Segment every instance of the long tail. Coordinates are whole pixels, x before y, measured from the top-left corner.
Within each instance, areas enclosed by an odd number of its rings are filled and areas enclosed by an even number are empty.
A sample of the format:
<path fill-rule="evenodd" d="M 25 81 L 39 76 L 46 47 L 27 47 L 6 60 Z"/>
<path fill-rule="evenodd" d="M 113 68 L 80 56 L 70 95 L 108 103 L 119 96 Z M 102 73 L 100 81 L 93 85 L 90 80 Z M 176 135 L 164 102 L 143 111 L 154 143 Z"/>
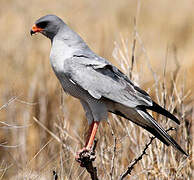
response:
<path fill-rule="evenodd" d="M 143 108 L 151 110 L 163 115 L 171 119 L 175 122 L 180 125 L 180 121 L 172 114 L 168 111 L 163 108 L 159 105 L 157 103 L 153 102 L 153 106 L 142 106 Z"/>
<path fill-rule="evenodd" d="M 145 120 L 146 121 L 151 125 L 143 127 L 154 135 L 164 143 L 167 145 L 171 145 L 176 149 L 178 150 L 185 155 L 188 156 L 188 155 L 177 143 L 161 126 L 157 123 L 154 119 L 146 110 L 138 109 L 137 110 L 137 111 Z"/>

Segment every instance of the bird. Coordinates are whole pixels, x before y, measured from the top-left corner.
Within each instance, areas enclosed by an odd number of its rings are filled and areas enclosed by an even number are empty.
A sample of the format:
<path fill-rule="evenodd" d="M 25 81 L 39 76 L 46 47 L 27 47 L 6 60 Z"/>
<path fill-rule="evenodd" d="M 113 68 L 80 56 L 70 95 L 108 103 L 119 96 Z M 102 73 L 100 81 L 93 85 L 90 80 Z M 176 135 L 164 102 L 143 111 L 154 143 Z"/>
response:
<path fill-rule="evenodd" d="M 40 33 L 51 40 L 50 61 L 53 70 L 65 92 L 78 99 L 82 105 L 89 125 L 89 134 L 84 147 L 77 154 L 76 159 L 79 163 L 79 157 L 82 152 L 91 150 L 97 130 L 101 121 L 103 120 L 107 120 L 109 112 L 125 118 L 148 131 L 166 145 L 170 145 L 175 149 L 187 156 L 188 155 L 180 146 L 151 115 L 147 110 L 151 110 L 169 118 L 178 124 L 181 122 L 172 114 L 159 105 L 151 98 L 147 92 L 141 89 L 130 80 L 127 75 L 121 72 L 116 66 L 112 65 L 109 61 L 93 52 L 80 36 L 67 25 L 62 19 L 55 15 L 50 14 L 42 17 L 36 20 L 30 31 L 31 35 L 38 33 Z"/>

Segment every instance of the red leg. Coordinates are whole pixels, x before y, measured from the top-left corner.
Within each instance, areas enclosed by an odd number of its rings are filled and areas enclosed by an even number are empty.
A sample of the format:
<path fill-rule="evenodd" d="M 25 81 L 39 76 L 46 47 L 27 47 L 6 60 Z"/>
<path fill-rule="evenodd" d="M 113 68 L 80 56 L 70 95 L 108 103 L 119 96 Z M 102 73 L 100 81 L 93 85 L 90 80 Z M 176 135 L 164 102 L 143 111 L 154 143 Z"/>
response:
<path fill-rule="evenodd" d="M 92 130 L 90 134 L 90 135 L 86 148 L 88 150 L 90 150 L 92 147 L 93 142 L 98 128 L 99 124 L 99 122 L 94 122 L 93 125 Z"/>
<path fill-rule="evenodd" d="M 85 151 L 89 151 L 92 147 L 93 142 L 99 125 L 99 122 L 94 122 L 90 125 L 88 139 L 87 137 L 86 143 L 84 147 L 85 148 L 83 148 L 77 152 L 76 159 L 79 163 L 80 161 L 79 162 L 80 154 Z"/>
<path fill-rule="evenodd" d="M 90 137 L 91 134 L 93 129 L 94 123 L 93 121 L 89 128 L 86 141 L 84 147 L 86 147 L 89 141 Z"/>

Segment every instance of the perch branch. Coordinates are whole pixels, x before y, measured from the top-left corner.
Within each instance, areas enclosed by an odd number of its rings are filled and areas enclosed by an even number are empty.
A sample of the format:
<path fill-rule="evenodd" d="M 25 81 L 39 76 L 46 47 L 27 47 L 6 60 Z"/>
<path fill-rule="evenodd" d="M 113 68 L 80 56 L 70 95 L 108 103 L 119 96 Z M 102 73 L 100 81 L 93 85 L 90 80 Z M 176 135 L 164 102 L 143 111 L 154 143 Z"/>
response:
<path fill-rule="evenodd" d="M 92 163 L 95 159 L 96 158 L 95 154 L 95 150 L 97 145 L 97 141 L 95 138 L 94 143 L 94 144 L 91 150 L 92 151 L 85 151 L 80 154 L 80 158 L 79 159 L 81 163 L 80 165 L 85 168 L 86 168 L 87 171 L 90 175 L 92 180 L 98 180 L 97 173 L 97 168 L 93 166 L 93 163 Z"/>

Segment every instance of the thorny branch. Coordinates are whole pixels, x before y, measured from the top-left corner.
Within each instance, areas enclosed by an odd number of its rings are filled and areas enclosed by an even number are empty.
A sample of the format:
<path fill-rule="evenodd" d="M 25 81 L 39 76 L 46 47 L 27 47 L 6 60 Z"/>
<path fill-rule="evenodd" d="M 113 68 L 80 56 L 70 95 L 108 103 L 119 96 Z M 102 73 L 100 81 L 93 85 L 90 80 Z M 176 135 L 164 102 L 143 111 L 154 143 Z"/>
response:
<path fill-rule="evenodd" d="M 95 138 L 94 143 L 92 150 L 88 152 L 89 151 L 84 151 L 84 152 L 80 154 L 80 159 L 79 159 L 81 162 L 81 166 L 86 168 L 87 171 L 90 175 L 92 180 L 98 180 L 97 173 L 97 168 L 93 166 L 93 163 L 92 163 L 95 159 L 96 158 L 95 154 L 95 150 L 97 145 L 97 141 Z"/>
<path fill-rule="evenodd" d="M 118 180 L 123 180 L 126 176 L 131 174 L 131 172 L 134 168 L 135 165 L 142 159 L 144 155 L 148 155 L 146 153 L 146 151 L 152 142 L 156 137 L 152 136 L 154 137 L 150 137 L 150 141 L 145 145 L 145 147 L 142 152 L 139 156 L 139 157 L 134 159 L 134 161 L 130 164 L 132 165 L 128 166 L 127 171 L 126 169 L 124 173 L 120 175 L 120 179 Z M 165 131 L 167 132 L 173 130 L 175 130 L 175 128 L 171 127 Z"/>

